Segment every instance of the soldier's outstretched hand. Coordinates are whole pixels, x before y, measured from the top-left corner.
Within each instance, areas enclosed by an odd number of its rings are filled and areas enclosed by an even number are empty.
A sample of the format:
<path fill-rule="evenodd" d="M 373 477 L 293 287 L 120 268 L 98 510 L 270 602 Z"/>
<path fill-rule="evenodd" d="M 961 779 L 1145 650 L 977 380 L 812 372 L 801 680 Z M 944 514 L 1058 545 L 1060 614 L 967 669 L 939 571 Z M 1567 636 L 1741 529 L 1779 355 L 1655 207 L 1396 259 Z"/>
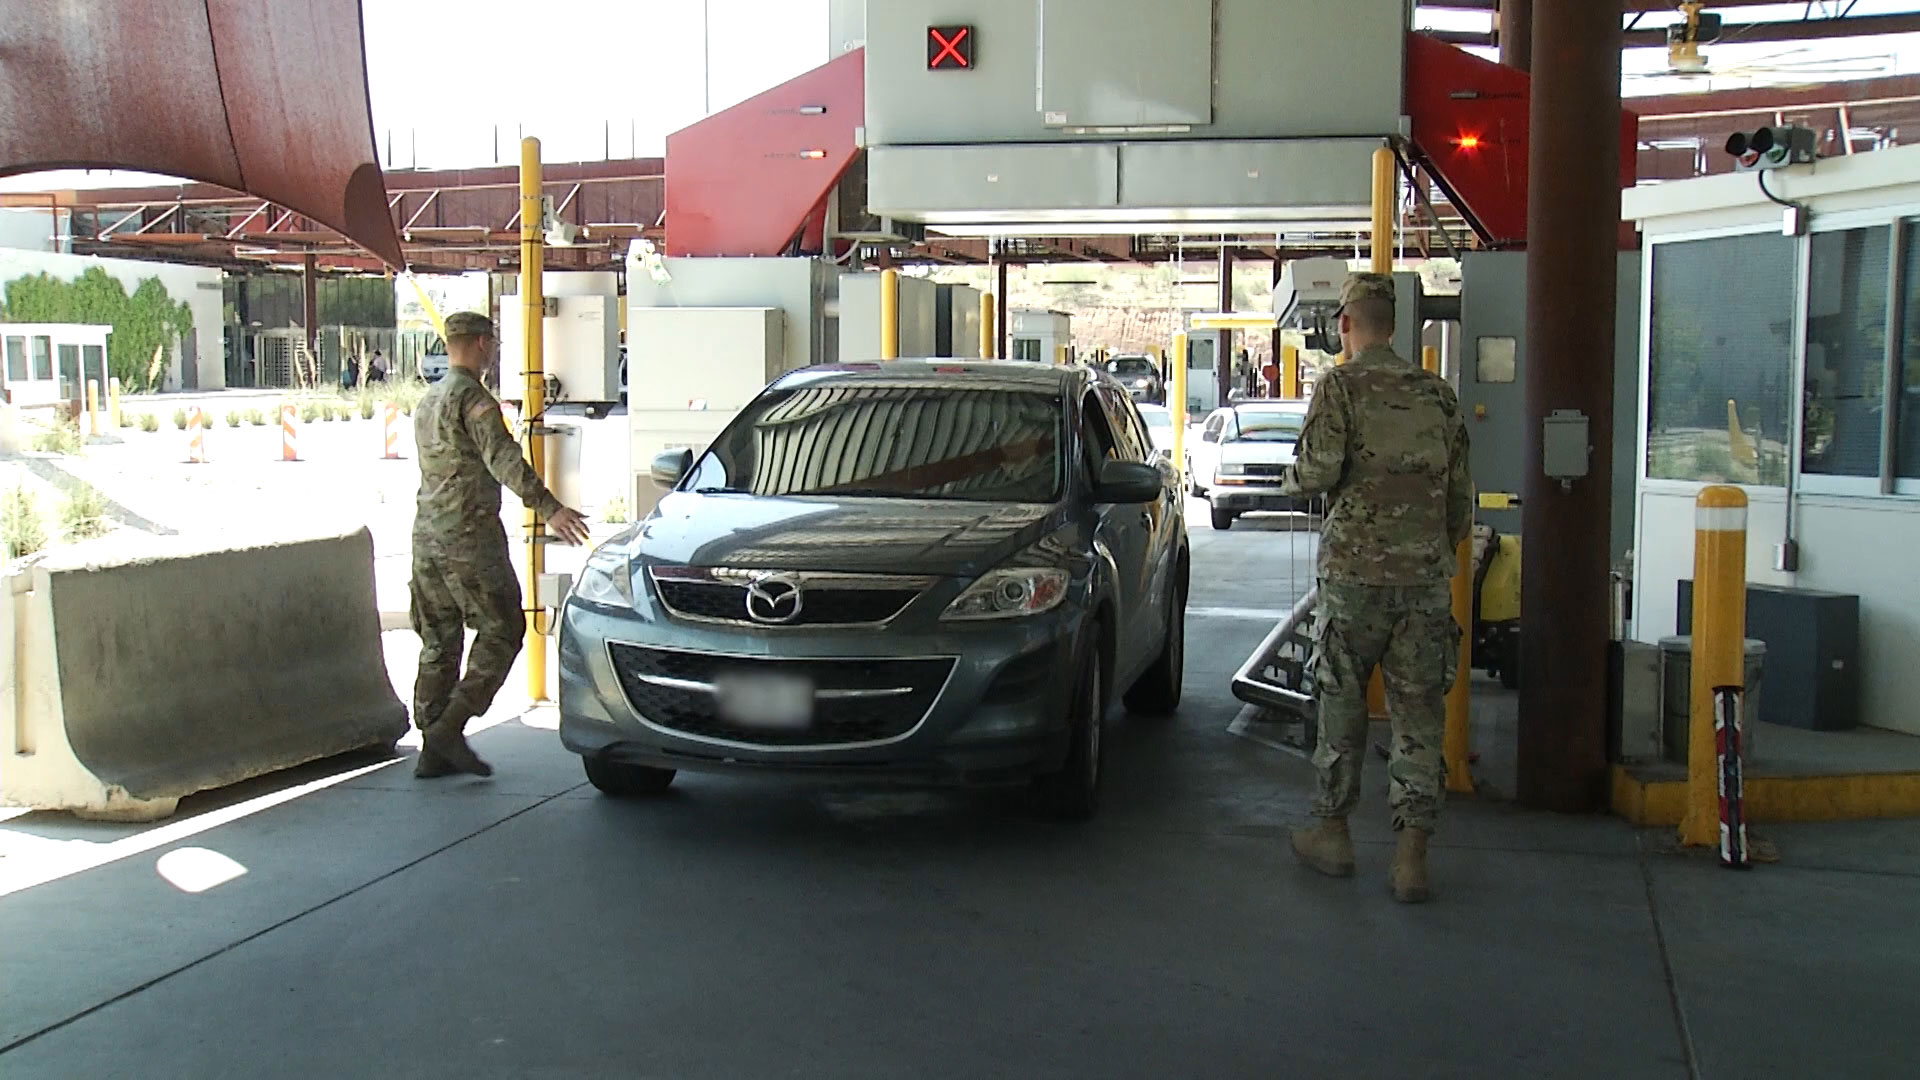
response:
<path fill-rule="evenodd" d="M 547 520 L 547 526 L 550 532 L 564 543 L 577 546 L 586 543 L 589 538 L 589 531 L 586 521 L 577 511 L 563 506 Z"/>

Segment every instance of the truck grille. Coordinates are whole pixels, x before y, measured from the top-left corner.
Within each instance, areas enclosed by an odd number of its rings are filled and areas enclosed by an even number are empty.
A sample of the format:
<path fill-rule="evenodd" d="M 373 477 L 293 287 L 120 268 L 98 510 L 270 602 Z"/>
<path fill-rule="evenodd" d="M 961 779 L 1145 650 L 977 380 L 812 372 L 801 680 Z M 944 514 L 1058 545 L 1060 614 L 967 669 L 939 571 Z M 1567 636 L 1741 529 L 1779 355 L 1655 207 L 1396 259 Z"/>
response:
<path fill-rule="evenodd" d="M 893 659 L 776 659 L 714 655 L 609 642 L 609 656 L 624 693 L 636 713 L 657 727 L 709 741 L 767 747 L 816 748 L 897 741 L 914 730 L 936 702 L 956 662 L 950 657 Z M 812 723 L 804 730 L 767 730 L 741 726 L 719 715 L 712 686 L 717 676 L 752 672 L 804 676 L 816 686 Z"/>

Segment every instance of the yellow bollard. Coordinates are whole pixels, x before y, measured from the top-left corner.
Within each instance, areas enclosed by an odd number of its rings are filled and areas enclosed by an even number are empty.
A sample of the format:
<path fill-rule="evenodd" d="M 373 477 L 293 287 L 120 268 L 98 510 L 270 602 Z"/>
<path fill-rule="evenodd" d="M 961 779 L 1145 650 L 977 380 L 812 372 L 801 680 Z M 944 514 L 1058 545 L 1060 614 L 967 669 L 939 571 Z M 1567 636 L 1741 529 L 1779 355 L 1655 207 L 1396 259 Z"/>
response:
<path fill-rule="evenodd" d="M 87 412 L 90 435 L 97 436 L 101 434 L 99 422 L 99 384 L 97 379 L 88 379 L 86 385 Z"/>
<path fill-rule="evenodd" d="M 893 360 L 899 357 L 900 340 L 899 329 L 899 290 L 898 271 L 886 268 L 880 274 L 880 316 L 881 324 L 880 359 Z"/>
<path fill-rule="evenodd" d="M 107 386 L 109 422 L 112 428 L 117 431 L 122 427 L 121 394 L 121 387 L 120 380 L 116 377 L 110 377 Z"/>
<path fill-rule="evenodd" d="M 1747 495 L 1740 488 L 1716 484 L 1702 489 L 1696 500 L 1687 803 L 1680 829 L 1681 843 L 1694 847 L 1717 844 L 1720 830 L 1719 780 L 1716 762 L 1714 721 L 1715 689 L 1744 687 Z"/>
<path fill-rule="evenodd" d="M 1383 146 L 1374 151 L 1372 162 L 1372 204 L 1371 269 L 1373 273 L 1388 274 L 1393 270 L 1393 220 L 1397 205 L 1396 159 L 1393 149 Z"/>
<path fill-rule="evenodd" d="M 997 311 L 997 300 L 992 292 L 982 292 L 980 310 L 980 357 L 984 359 L 997 359 L 997 335 L 996 331 Z"/>
<path fill-rule="evenodd" d="M 1288 344 L 1282 348 L 1282 364 L 1281 397 L 1289 399 L 1298 399 L 1303 396 L 1300 373 L 1299 348 Z"/>
<path fill-rule="evenodd" d="M 523 138 L 520 174 L 520 298 L 523 330 L 524 414 L 529 419 L 526 454 L 533 473 L 545 478 L 543 441 L 538 431 L 544 409 L 544 252 L 541 145 L 536 137 Z M 548 701 L 546 617 L 537 611 L 527 621 L 526 638 L 528 697 L 533 702 Z M 527 539 L 524 593 L 530 605 L 537 595 L 539 579 L 544 569 L 544 525 L 530 507 L 524 517 Z"/>
<path fill-rule="evenodd" d="M 1470 678 L 1472 643 L 1472 575 L 1470 567 L 1472 541 L 1470 536 L 1457 547 L 1456 573 L 1451 582 L 1451 606 L 1454 620 L 1462 629 L 1454 682 L 1446 696 L 1446 717 L 1443 747 L 1448 792 L 1470 794 L 1474 789 L 1470 763 Z"/>
<path fill-rule="evenodd" d="M 1055 366 L 1067 366 L 1068 362 L 1068 347 L 1065 345 L 1057 345 L 1055 351 Z"/>
<path fill-rule="evenodd" d="M 1425 371 L 1438 374 L 1440 369 L 1439 360 L 1439 350 L 1437 346 L 1428 345 L 1422 347 L 1422 365 Z"/>
<path fill-rule="evenodd" d="M 1187 397 L 1189 340 L 1186 331 L 1174 333 L 1172 346 L 1171 383 L 1167 404 L 1171 415 L 1173 430 L 1172 463 L 1177 470 L 1185 470 L 1184 442 L 1187 425 Z"/>

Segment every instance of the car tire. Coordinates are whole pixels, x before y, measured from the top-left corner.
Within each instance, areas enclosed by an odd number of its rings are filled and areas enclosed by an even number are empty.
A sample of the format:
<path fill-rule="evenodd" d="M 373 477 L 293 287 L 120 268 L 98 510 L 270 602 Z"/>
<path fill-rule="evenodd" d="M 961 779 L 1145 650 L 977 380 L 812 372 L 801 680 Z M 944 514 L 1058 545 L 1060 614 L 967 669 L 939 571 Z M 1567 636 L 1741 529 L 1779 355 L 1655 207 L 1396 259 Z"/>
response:
<path fill-rule="evenodd" d="M 1070 744 L 1066 761 L 1059 771 L 1042 775 L 1034 780 L 1035 791 L 1047 813 L 1064 820 L 1081 821 L 1090 819 L 1096 811 L 1103 768 L 1104 741 L 1101 730 L 1105 711 L 1105 690 L 1099 648 L 1090 641 L 1079 667 L 1074 692 L 1069 706 Z"/>
<path fill-rule="evenodd" d="M 1184 671 L 1184 639 L 1187 587 L 1185 582 L 1176 582 L 1169 609 L 1166 639 L 1161 652 L 1152 665 L 1126 693 L 1123 702 L 1129 712 L 1155 716 L 1166 716 L 1177 712 L 1182 696 Z"/>
<path fill-rule="evenodd" d="M 1211 510 L 1211 518 L 1212 528 L 1217 531 L 1229 531 L 1238 515 L 1232 511 L 1215 508 Z"/>
<path fill-rule="evenodd" d="M 1197 475 L 1193 469 L 1189 458 L 1185 470 L 1189 494 L 1195 498 L 1203 498 L 1207 497 L 1207 491 L 1199 484 Z"/>
<path fill-rule="evenodd" d="M 584 757 L 583 762 L 586 775 L 590 783 L 602 793 L 615 798 L 629 798 L 657 795 L 666 791 L 676 775 L 676 771 L 613 761 L 603 757 Z"/>

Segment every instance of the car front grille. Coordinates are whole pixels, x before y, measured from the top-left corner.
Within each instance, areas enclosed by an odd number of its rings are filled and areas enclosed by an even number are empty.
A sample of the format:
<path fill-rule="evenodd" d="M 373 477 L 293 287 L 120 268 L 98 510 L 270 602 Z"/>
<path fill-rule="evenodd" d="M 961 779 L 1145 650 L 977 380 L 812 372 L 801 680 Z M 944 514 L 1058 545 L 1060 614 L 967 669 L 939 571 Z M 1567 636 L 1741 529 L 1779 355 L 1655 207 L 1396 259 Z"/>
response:
<path fill-rule="evenodd" d="M 1254 478 L 1270 478 L 1277 479 L 1284 476 L 1286 466 L 1278 464 L 1248 464 L 1244 466 L 1246 476 Z"/>
<path fill-rule="evenodd" d="M 928 579 L 887 576 L 821 575 L 795 575 L 803 600 L 798 617 L 779 623 L 763 623 L 752 618 L 747 607 L 749 577 L 743 572 L 724 572 L 726 577 L 707 571 L 654 571 L 651 575 L 657 596 L 670 615 L 686 620 L 743 625 L 768 625 L 794 627 L 873 626 L 891 621 L 931 583 Z"/>
<path fill-rule="evenodd" d="M 914 730 L 936 702 L 954 666 L 952 657 L 885 659 L 779 659 L 717 655 L 612 643 L 608 646 L 613 668 L 632 709 L 653 726 L 707 741 L 765 747 L 812 748 L 895 742 Z M 812 723 L 803 730 L 770 730 L 741 726 L 720 715 L 712 687 L 717 677 L 755 673 L 801 676 L 811 680 L 816 690 Z"/>

